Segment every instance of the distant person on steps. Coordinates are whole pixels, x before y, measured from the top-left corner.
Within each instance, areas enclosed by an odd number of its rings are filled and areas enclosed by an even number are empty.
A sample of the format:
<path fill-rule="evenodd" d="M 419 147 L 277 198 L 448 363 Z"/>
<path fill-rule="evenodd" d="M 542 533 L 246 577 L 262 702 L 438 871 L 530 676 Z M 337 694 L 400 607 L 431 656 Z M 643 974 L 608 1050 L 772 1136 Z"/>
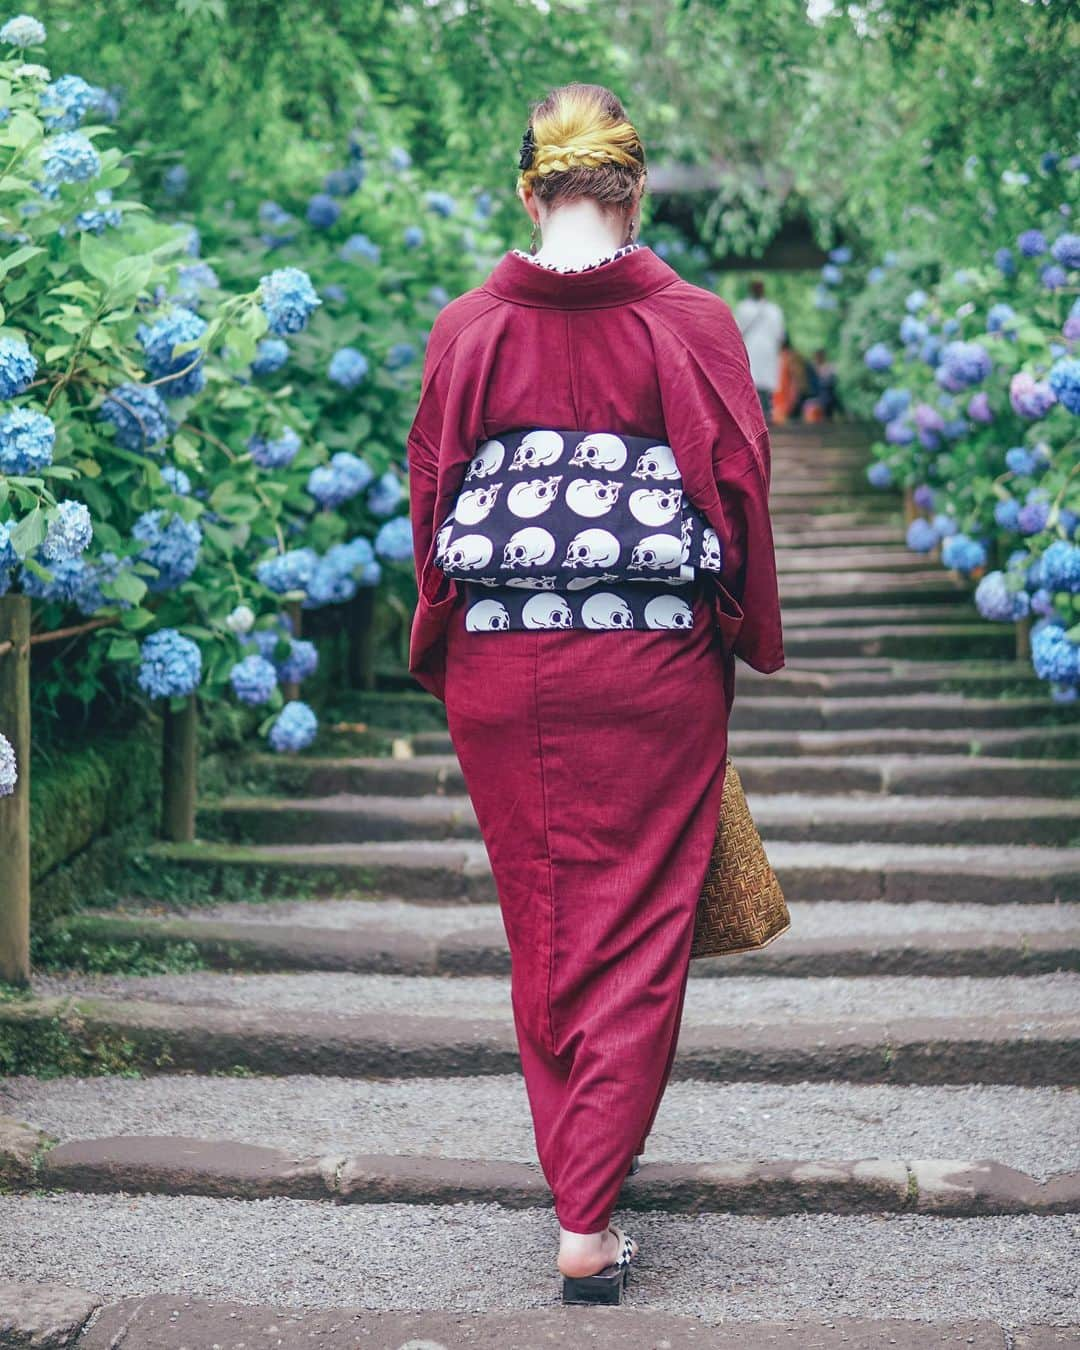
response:
<path fill-rule="evenodd" d="M 786 331 L 785 319 L 781 309 L 776 303 L 766 299 L 764 282 L 756 277 L 750 282 L 749 293 L 736 307 L 735 318 L 746 345 L 752 377 L 767 421 L 771 420 L 773 395 L 777 388 L 780 377 L 780 354 Z"/>

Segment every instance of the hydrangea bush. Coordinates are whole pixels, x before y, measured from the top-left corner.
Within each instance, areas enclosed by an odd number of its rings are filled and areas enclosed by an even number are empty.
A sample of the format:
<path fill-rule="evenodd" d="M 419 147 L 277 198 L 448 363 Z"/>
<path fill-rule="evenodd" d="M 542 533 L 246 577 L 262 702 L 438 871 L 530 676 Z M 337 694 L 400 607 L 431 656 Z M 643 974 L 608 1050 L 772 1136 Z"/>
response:
<path fill-rule="evenodd" d="M 1072 226 L 1073 207 L 1080 195 L 1078 165 L 1061 181 L 1065 200 L 1057 214 L 1038 221 L 976 264 L 954 271 L 932 286 L 912 291 L 864 337 L 864 365 L 875 374 L 874 416 L 883 427 L 867 477 L 877 487 L 904 486 L 916 516 L 907 526 L 908 547 L 940 558 L 943 565 L 975 583 L 975 603 L 984 618 L 1005 622 L 1031 621 L 1031 657 L 1036 674 L 1049 682 L 1054 699 L 1072 702 L 1080 693 L 1080 236 Z M 882 347 L 893 355 L 887 366 L 881 359 Z"/>

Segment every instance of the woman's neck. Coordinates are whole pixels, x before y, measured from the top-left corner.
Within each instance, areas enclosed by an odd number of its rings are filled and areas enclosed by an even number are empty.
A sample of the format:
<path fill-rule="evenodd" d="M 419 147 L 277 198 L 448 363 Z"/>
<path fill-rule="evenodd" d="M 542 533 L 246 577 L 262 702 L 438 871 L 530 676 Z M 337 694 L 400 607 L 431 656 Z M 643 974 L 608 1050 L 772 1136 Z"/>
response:
<path fill-rule="evenodd" d="M 584 201 L 568 203 L 549 215 L 544 225 L 542 248 L 533 256 L 540 262 L 557 267 L 582 267 L 609 255 L 630 241 L 627 237 L 627 222 L 621 218 L 615 219 L 601 212 L 590 202 Z"/>

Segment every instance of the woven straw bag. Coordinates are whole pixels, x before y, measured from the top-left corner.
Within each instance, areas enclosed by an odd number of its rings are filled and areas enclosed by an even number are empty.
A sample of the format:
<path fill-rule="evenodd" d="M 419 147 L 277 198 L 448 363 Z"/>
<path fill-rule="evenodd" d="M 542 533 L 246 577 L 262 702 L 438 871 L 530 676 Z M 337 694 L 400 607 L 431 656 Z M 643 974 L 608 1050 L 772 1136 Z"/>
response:
<path fill-rule="evenodd" d="M 696 912 L 691 958 L 743 952 L 763 947 L 790 928 L 790 916 L 779 882 L 768 860 L 761 839 L 748 808 L 742 785 L 732 762 L 728 758 L 720 815 L 710 860 Z"/>

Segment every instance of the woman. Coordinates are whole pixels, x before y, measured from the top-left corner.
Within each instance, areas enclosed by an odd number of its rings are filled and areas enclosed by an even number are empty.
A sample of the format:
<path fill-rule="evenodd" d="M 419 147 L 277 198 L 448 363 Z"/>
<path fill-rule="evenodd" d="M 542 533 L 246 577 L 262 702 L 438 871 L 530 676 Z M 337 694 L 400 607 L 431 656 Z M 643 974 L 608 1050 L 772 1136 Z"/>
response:
<path fill-rule="evenodd" d="M 411 634 L 410 669 L 421 684 L 446 703 L 449 730 L 490 858 L 511 954 L 511 1002 L 539 1157 L 560 1223 L 559 1267 L 567 1301 L 605 1296 L 588 1282 L 622 1275 L 637 1244 L 609 1224 L 622 1182 L 642 1152 L 671 1069 L 684 1001 L 694 917 L 720 810 L 736 655 L 763 673 L 784 665 L 768 495 L 769 439 L 740 332 L 721 298 L 688 283 L 647 247 L 635 242 L 646 172 L 644 150 L 617 97 L 602 86 L 571 83 L 536 104 L 520 150 L 518 194 L 533 223 L 533 253 L 507 250 L 484 283 L 442 308 L 429 335 L 419 404 L 407 443 L 419 601 Z M 656 628 L 620 620 L 621 627 L 478 627 L 465 617 L 490 591 L 448 577 L 436 562 L 442 529 L 470 470 L 470 489 L 504 456 L 507 429 L 519 429 L 514 459 L 543 468 L 552 431 L 645 437 L 674 451 L 684 493 L 722 542 L 722 572 L 702 572 L 686 585 L 688 626 Z M 593 486 L 604 484 L 604 467 L 578 446 L 576 463 L 597 468 Z M 552 604 L 579 603 L 582 591 L 565 591 Z M 521 450 L 521 428 L 542 429 Z"/>

